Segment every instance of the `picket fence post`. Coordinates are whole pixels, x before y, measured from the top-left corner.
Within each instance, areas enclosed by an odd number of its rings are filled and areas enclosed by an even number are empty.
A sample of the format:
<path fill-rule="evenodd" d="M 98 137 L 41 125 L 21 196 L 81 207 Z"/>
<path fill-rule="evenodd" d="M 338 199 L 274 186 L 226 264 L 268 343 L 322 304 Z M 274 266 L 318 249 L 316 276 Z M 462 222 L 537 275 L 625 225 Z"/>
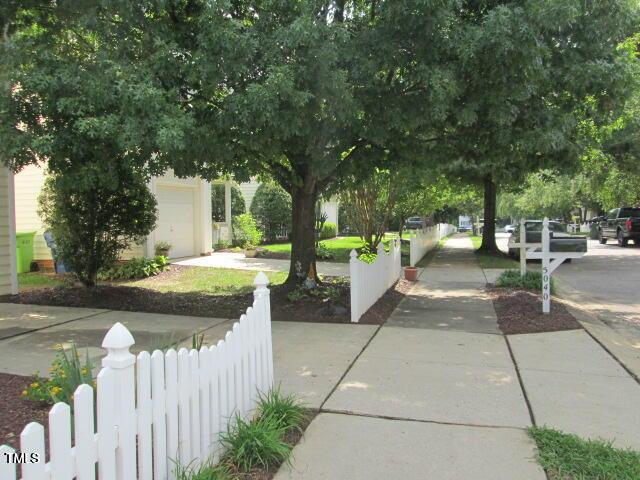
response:
<path fill-rule="evenodd" d="M 261 313 L 258 320 L 261 324 L 261 327 L 265 333 L 265 338 L 261 340 L 265 348 L 267 369 L 266 385 L 262 386 L 263 393 L 273 387 L 274 383 L 274 369 L 273 360 L 272 337 L 271 319 L 270 298 L 270 292 L 267 286 L 269 283 L 269 279 L 263 272 L 259 272 L 254 279 L 255 290 L 254 291 L 254 299 L 257 300 Z"/>
<path fill-rule="evenodd" d="M 135 356 L 128 351 L 135 342 L 131 334 L 119 321 L 109 330 L 102 343 L 102 347 L 107 349 L 107 355 L 102 361 L 102 366 L 113 372 L 114 388 L 112 392 L 114 399 L 114 414 L 113 423 L 116 429 L 117 447 L 115 454 L 116 468 L 115 467 L 116 480 L 130 480 L 136 478 L 137 474 L 136 459 L 136 422 L 135 399 Z"/>

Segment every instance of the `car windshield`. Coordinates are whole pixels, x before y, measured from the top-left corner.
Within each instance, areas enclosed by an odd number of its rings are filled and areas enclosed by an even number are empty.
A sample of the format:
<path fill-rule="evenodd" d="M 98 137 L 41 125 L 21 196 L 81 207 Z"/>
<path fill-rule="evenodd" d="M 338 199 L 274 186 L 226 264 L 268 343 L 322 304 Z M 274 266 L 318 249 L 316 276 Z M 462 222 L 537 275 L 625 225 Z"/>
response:
<path fill-rule="evenodd" d="M 619 215 L 619 218 L 640 218 L 640 208 L 622 208 Z"/>

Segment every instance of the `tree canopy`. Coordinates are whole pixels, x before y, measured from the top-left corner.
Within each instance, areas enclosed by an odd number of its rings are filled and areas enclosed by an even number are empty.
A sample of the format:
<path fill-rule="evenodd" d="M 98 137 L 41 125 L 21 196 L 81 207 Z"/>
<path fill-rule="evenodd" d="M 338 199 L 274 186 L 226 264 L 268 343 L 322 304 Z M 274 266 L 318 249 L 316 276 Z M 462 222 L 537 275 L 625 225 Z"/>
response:
<path fill-rule="evenodd" d="M 637 27 L 637 5 L 627 0 L 584 1 L 572 0 L 483 1 L 371 0 L 199 0 L 86 2 L 30 0 L 1 11 L 6 33 L 1 53 L 5 69 L 0 102 L 0 156 L 15 169 L 45 157 L 54 171 L 89 160 L 107 163 L 115 156 L 154 175 L 171 166 L 178 175 L 201 175 L 209 179 L 232 173 L 239 182 L 257 174 L 272 176 L 292 197 L 292 254 L 290 282 L 315 271 L 315 237 L 314 210 L 317 199 L 346 178 L 366 178 L 373 169 L 395 171 L 405 166 L 414 170 L 437 167 L 439 171 L 485 187 L 485 248 L 492 248 L 496 186 L 521 181 L 525 173 L 549 166 L 560 169 L 573 166 L 583 149 L 577 140 L 580 122 L 587 118 L 597 125 L 614 122 L 633 84 L 631 74 L 635 43 L 622 43 Z"/>

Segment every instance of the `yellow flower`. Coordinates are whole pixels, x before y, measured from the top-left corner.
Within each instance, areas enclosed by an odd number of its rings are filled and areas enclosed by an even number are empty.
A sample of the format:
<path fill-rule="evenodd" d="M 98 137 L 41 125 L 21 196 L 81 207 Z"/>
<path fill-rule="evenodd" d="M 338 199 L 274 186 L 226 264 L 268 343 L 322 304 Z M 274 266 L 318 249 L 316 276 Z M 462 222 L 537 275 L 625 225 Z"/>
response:
<path fill-rule="evenodd" d="M 81 371 L 82 374 L 85 375 L 89 372 L 88 371 L 87 368 L 82 368 Z"/>
<path fill-rule="evenodd" d="M 21 396 L 25 397 L 25 396 L 29 395 L 28 394 L 27 390 L 23 390 L 21 393 Z"/>
<path fill-rule="evenodd" d="M 56 395 L 62 391 L 62 388 L 55 386 L 50 389 L 51 394 Z"/>
<path fill-rule="evenodd" d="M 37 388 L 39 385 L 39 383 L 35 382 L 33 383 L 31 383 L 30 386 L 32 388 Z"/>

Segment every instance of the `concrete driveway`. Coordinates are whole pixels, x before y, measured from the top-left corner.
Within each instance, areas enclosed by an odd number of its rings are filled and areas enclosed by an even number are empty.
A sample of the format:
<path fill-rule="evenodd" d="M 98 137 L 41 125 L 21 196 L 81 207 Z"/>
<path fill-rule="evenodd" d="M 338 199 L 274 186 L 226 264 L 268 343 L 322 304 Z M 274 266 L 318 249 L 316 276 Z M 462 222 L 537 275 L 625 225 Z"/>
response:
<path fill-rule="evenodd" d="M 182 265 L 204 267 L 223 268 L 261 271 L 281 271 L 288 272 L 290 267 L 290 261 L 288 260 L 257 258 L 246 258 L 243 253 L 221 252 L 215 252 L 210 255 L 177 259 L 171 263 Z M 319 261 L 317 265 L 318 274 L 329 276 L 349 276 L 349 263 L 327 262 Z"/>

